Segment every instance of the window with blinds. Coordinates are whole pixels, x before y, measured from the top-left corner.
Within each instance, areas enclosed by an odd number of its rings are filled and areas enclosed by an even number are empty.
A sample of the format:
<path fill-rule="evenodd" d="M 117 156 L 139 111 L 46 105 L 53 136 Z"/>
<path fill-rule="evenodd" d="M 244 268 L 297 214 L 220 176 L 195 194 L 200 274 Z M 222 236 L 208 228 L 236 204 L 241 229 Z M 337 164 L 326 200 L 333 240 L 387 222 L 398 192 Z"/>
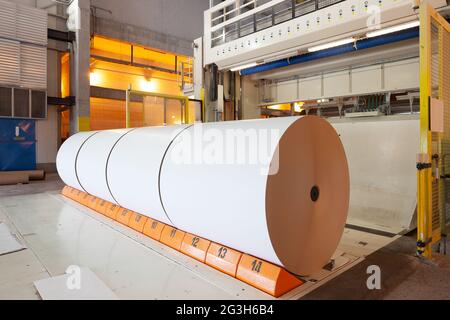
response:
<path fill-rule="evenodd" d="M 28 118 L 37 119 L 45 119 L 47 116 L 47 96 L 46 91 L 6 87 L 0 87 L 0 118 L 19 118 L 30 119 Z"/>

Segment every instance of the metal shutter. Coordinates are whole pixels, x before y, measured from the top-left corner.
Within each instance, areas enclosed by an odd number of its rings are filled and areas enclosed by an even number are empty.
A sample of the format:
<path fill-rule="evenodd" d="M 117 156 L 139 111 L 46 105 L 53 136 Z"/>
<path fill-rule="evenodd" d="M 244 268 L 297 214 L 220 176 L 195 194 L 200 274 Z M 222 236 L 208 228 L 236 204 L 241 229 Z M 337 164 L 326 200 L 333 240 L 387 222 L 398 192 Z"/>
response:
<path fill-rule="evenodd" d="M 22 44 L 21 43 L 20 50 L 20 86 L 23 87 L 35 89 L 46 89 L 47 85 L 47 49 L 44 47 Z"/>
<path fill-rule="evenodd" d="M 18 58 L 20 55 L 20 46 L 19 42 L 4 39 L 0 39 L 0 85 L 19 85 L 20 81 L 20 63 Z"/>
<path fill-rule="evenodd" d="M 45 11 L 29 7 L 18 5 L 17 8 L 17 38 L 22 41 L 47 46 L 47 27 L 48 21 L 47 12 Z"/>
<path fill-rule="evenodd" d="M 16 38 L 16 5 L 10 2 L 0 1 L 0 37 L 10 38 L 12 39 Z"/>

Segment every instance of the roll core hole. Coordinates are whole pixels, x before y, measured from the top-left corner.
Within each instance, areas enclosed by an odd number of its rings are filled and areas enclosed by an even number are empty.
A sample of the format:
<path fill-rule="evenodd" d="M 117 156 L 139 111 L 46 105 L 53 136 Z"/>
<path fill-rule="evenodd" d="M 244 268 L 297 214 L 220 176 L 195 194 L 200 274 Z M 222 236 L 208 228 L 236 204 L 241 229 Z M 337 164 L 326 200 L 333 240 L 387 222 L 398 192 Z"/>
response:
<path fill-rule="evenodd" d="M 318 186 L 314 186 L 311 190 L 310 197 L 311 195 L 311 199 L 313 202 L 317 202 L 319 198 L 320 194 L 320 190 Z"/>

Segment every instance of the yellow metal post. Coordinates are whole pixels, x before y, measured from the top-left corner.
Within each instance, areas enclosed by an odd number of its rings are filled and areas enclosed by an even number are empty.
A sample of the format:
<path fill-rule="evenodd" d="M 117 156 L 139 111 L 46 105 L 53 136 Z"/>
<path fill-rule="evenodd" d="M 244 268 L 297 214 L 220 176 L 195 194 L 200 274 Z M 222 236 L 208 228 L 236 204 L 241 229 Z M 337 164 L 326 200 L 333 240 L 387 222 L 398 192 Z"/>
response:
<path fill-rule="evenodd" d="M 418 158 L 418 253 L 423 256 L 428 257 L 431 253 L 431 245 L 430 220 L 432 208 L 431 197 L 432 183 L 431 152 L 432 154 L 431 141 L 431 133 L 429 129 L 429 104 L 431 93 L 431 22 L 429 12 L 429 6 L 425 4 L 420 6 L 420 109 L 421 113 L 420 118 L 420 154 Z"/>
<path fill-rule="evenodd" d="M 190 116 L 189 109 L 189 97 L 185 97 L 184 101 L 185 107 L 185 113 L 184 115 L 185 119 L 184 124 L 188 124 L 190 123 L 189 116 Z"/>
<path fill-rule="evenodd" d="M 202 121 L 205 122 L 206 122 L 206 112 L 205 95 L 205 90 L 203 87 L 201 90 L 202 109 Z"/>
<path fill-rule="evenodd" d="M 448 59 L 444 59 L 445 50 L 444 45 L 448 45 L 443 39 L 450 36 L 450 25 L 433 7 L 424 1 L 420 7 L 420 113 L 420 153 L 417 160 L 418 178 L 418 255 L 425 257 L 432 257 L 432 246 L 440 241 L 445 229 L 445 213 L 448 201 L 446 197 L 446 157 L 450 156 L 450 98 L 448 92 L 449 83 L 445 79 L 449 76 L 450 68 Z M 433 111 L 430 99 L 438 99 L 444 102 L 444 132 L 432 132 L 431 123 L 431 115 Z"/>
<path fill-rule="evenodd" d="M 131 127 L 130 118 L 130 97 L 132 89 L 132 87 L 130 83 L 129 87 L 126 92 L 126 127 L 127 129 Z"/>
<path fill-rule="evenodd" d="M 87 132 L 91 130 L 90 119 L 90 117 L 79 117 L 78 120 L 78 132 Z"/>

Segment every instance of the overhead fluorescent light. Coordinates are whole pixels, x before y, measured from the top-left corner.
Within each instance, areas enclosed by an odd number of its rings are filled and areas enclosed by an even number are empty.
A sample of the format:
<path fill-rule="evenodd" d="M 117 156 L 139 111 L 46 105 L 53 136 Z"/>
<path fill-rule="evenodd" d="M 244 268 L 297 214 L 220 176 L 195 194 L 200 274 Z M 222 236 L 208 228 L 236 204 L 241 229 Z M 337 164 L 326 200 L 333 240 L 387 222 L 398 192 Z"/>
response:
<path fill-rule="evenodd" d="M 413 28 L 420 26 L 420 21 L 414 21 L 412 22 L 411 22 L 395 26 L 383 29 L 382 29 L 367 33 L 367 37 L 369 38 L 376 37 L 405 30 Z"/>
<path fill-rule="evenodd" d="M 353 43 L 355 40 L 355 38 L 348 38 L 344 39 L 328 43 L 321 45 L 315 46 L 308 49 L 309 52 L 315 52 L 331 48 L 344 45 L 346 44 Z"/>
<path fill-rule="evenodd" d="M 298 50 L 294 51 L 293 51 L 280 55 L 278 55 L 278 54 L 272 57 L 265 59 L 261 61 L 257 61 L 258 64 L 268 63 L 276 61 L 293 57 L 301 54 L 302 53 Z"/>
<path fill-rule="evenodd" d="M 257 66 L 258 64 L 255 62 L 253 63 L 248 64 L 235 67 L 230 69 L 230 71 L 234 72 L 237 71 L 241 71 L 241 70 Z"/>

